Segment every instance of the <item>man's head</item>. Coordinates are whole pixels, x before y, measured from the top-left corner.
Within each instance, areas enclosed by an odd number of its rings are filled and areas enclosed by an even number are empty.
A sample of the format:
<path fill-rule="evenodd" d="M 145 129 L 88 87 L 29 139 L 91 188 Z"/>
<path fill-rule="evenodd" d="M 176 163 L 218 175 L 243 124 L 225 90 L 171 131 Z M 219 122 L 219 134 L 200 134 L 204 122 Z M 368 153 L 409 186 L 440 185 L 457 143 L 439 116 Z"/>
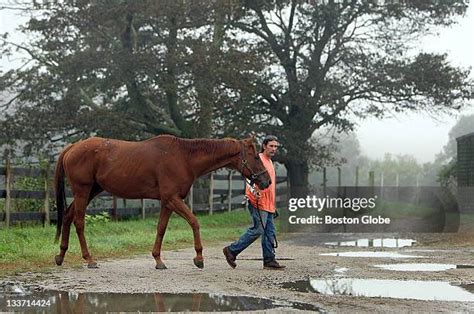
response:
<path fill-rule="evenodd" d="M 271 158 L 275 155 L 279 146 L 279 143 L 277 137 L 272 135 L 267 135 L 264 139 L 262 143 L 261 153 L 263 153 L 266 157 Z"/>

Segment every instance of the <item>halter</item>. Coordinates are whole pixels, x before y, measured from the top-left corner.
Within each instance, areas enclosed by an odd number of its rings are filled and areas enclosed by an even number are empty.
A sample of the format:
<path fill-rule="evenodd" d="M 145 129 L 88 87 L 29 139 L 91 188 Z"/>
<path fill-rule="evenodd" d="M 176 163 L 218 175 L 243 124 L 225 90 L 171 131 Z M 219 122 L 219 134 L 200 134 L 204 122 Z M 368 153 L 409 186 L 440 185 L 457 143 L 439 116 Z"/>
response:
<path fill-rule="evenodd" d="M 246 154 L 245 153 L 245 145 L 243 145 L 243 149 L 241 152 L 242 156 L 241 157 L 241 172 L 243 176 L 243 169 L 246 168 L 248 169 L 251 175 L 250 176 L 250 185 L 253 185 L 254 181 L 260 176 L 266 173 L 268 171 L 265 169 L 256 173 L 251 169 L 248 163 L 248 160 L 244 158 Z"/>

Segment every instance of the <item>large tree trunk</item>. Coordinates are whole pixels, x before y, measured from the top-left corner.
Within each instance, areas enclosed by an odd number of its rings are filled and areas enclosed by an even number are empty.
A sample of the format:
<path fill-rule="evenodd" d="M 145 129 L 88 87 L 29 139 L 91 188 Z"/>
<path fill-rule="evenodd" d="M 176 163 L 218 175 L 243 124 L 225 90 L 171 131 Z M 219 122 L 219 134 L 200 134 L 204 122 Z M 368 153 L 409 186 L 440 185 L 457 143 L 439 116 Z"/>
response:
<path fill-rule="evenodd" d="M 309 192 L 308 180 L 309 172 L 309 168 L 308 161 L 304 159 L 289 159 L 285 164 L 287 170 L 290 189 L 290 197 L 306 197 Z"/>

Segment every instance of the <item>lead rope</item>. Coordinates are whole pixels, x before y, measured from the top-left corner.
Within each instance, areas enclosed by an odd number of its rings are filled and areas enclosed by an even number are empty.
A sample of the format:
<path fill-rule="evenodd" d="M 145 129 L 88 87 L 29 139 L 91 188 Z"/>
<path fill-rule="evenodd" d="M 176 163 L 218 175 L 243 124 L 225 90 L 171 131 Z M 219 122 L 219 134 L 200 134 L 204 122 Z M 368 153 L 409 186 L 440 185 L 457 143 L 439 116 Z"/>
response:
<path fill-rule="evenodd" d="M 275 249 L 278 248 L 278 243 L 277 239 L 276 234 L 273 235 L 274 239 L 274 241 L 272 241 L 267 233 L 266 228 L 264 225 L 263 220 L 261 216 L 259 207 L 258 202 L 259 202 L 257 197 L 256 200 L 256 205 L 257 213 L 265 235 L 272 245 L 273 251 L 273 253 L 275 253 Z"/>

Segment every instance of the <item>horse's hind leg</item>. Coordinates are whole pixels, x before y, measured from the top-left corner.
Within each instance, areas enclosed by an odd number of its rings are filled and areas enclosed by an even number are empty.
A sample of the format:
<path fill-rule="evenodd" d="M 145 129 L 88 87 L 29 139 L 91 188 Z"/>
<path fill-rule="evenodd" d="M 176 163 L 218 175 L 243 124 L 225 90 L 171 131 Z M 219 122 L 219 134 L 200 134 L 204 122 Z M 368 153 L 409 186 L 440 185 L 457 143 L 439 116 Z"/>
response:
<path fill-rule="evenodd" d="M 60 251 L 59 255 L 56 255 L 55 260 L 55 261 L 58 266 L 63 264 L 61 263 L 63 263 L 66 252 L 68 249 L 70 231 L 70 227 L 74 217 L 74 200 L 68 207 L 65 213 L 64 219 L 63 222 L 61 240 Z"/>
<path fill-rule="evenodd" d="M 179 215 L 185 219 L 191 227 L 193 231 L 194 241 L 194 245 L 196 253 L 196 256 L 193 261 L 195 265 L 199 268 L 204 268 L 204 260 L 202 254 L 203 249 L 200 236 L 200 228 L 198 220 L 190 210 L 179 196 L 175 196 L 168 202 L 168 206 Z"/>
<path fill-rule="evenodd" d="M 62 230 L 60 250 L 60 254 L 55 257 L 55 261 L 57 265 L 62 265 L 66 252 L 68 249 L 69 240 L 70 236 L 70 228 L 75 216 L 75 200 L 69 205 L 64 217 Z M 96 183 L 93 186 L 88 198 L 88 203 L 96 196 L 104 190 Z M 76 229 L 77 231 L 77 226 Z"/>
<path fill-rule="evenodd" d="M 94 197 L 102 191 L 102 188 L 96 184 L 91 189 L 85 186 L 74 190 L 75 198 L 75 208 L 74 223 L 79 240 L 81 248 L 82 256 L 87 262 L 89 268 L 96 268 L 97 264 L 94 260 L 90 254 L 88 249 L 87 244 L 84 233 L 85 225 L 85 218 L 86 210 L 87 206 L 90 201 Z"/>
<path fill-rule="evenodd" d="M 88 250 L 88 249 L 84 233 L 85 223 L 85 215 L 87 204 L 87 199 L 83 197 L 75 197 L 76 206 L 75 210 L 74 223 L 76 230 L 77 235 L 79 240 L 82 254 L 82 256 L 87 262 L 89 268 L 97 268 L 97 263 L 93 259 Z"/>
<path fill-rule="evenodd" d="M 155 258 L 156 264 L 155 269 L 165 269 L 167 268 L 161 259 L 161 248 L 163 239 L 168 223 L 172 211 L 166 207 L 162 205 L 160 213 L 159 222 L 157 226 L 157 233 L 154 247 L 152 253 L 153 257 Z"/>

